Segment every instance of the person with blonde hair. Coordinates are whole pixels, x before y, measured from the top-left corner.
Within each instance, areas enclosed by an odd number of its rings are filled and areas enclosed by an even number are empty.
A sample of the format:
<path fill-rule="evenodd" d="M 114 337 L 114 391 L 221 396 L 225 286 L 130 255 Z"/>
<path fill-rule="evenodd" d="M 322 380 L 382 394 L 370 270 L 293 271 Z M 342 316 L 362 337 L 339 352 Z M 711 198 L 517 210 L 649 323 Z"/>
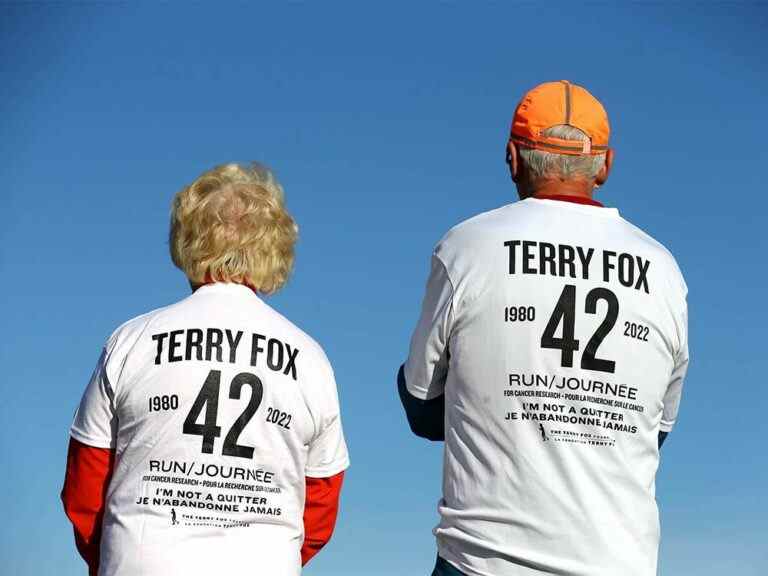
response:
<path fill-rule="evenodd" d="M 172 260 L 186 275 L 194 293 L 180 301 L 127 321 L 109 337 L 73 421 L 62 501 L 74 528 L 76 544 L 92 575 L 119 576 L 199 575 L 248 573 L 287 576 L 299 574 L 302 566 L 329 540 L 335 524 L 343 476 L 349 460 L 341 424 L 336 384 L 331 366 L 321 346 L 261 299 L 284 286 L 292 269 L 298 228 L 285 207 L 283 190 L 270 170 L 261 165 L 226 164 L 209 170 L 175 196 L 171 213 L 170 248 Z"/>

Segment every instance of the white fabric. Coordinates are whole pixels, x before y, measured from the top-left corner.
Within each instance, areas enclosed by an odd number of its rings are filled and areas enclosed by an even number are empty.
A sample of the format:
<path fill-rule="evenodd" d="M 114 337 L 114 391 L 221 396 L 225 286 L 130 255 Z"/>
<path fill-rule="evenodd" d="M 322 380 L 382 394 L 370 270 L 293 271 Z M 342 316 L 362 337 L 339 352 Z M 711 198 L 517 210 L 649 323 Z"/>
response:
<path fill-rule="evenodd" d="M 656 573 L 659 526 L 654 480 L 659 460 L 657 433 L 673 428 L 688 360 L 686 285 L 673 257 L 663 246 L 620 217 L 616 209 L 551 200 L 527 199 L 472 218 L 451 230 L 436 247 L 421 317 L 413 337 L 404 376 L 410 393 L 424 400 L 445 393 L 446 409 L 443 496 L 439 503 L 441 520 L 435 531 L 440 555 L 463 572 L 477 576 L 552 574 L 575 576 L 650 576 Z M 579 341 L 570 362 L 559 339 Z M 565 338 L 566 315 L 574 322 L 573 338 Z M 608 303 L 614 296 L 617 315 L 611 327 Z M 601 340 L 598 328 L 608 320 L 608 331 Z M 543 337 L 554 315 L 554 331 Z M 519 309 L 505 316 L 505 307 Z M 553 314 L 560 301 L 562 315 Z"/>
<path fill-rule="evenodd" d="M 115 471 L 109 487 L 102 531 L 100 576 L 141 576 L 237 574 L 299 575 L 306 476 L 327 478 L 347 468 L 349 461 L 340 420 L 336 384 L 331 366 L 319 345 L 242 285 L 218 283 L 204 286 L 180 302 L 129 321 L 111 335 L 70 428 L 72 437 L 86 445 L 116 448 Z M 199 432 L 207 417 L 213 445 L 203 454 L 204 438 Z M 205 382 L 212 386 L 196 414 L 189 416 Z M 247 411 L 253 393 L 257 394 L 260 381 L 263 397 L 250 418 Z M 245 423 L 238 436 L 235 422 L 239 419 Z M 223 455 L 227 446 L 240 455 Z"/>

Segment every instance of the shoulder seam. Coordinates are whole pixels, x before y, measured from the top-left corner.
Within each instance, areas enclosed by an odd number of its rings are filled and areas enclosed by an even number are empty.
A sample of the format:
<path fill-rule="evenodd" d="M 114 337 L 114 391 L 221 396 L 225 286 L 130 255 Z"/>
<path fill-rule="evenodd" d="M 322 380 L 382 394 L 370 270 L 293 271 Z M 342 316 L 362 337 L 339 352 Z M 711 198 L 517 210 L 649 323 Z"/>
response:
<path fill-rule="evenodd" d="M 442 266 L 451 287 L 451 300 L 453 304 L 453 298 L 456 292 L 456 288 L 455 284 L 445 263 L 442 259 L 437 253 L 437 249 L 433 251 L 433 256 L 440 264 Z"/>
<path fill-rule="evenodd" d="M 143 326 L 134 340 L 131 344 L 125 355 L 118 374 L 117 379 L 118 383 L 121 380 L 124 369 L 129 357 L 137 345 L 142 336 L 143 336 L 156 313 L 164 309 L 165 307 L 152 312 L 147 313 L 145 321 Z M 113 388 L 113 394 L 117 393 Z M 127 321 L 123 326 L 128 323 Z"/>

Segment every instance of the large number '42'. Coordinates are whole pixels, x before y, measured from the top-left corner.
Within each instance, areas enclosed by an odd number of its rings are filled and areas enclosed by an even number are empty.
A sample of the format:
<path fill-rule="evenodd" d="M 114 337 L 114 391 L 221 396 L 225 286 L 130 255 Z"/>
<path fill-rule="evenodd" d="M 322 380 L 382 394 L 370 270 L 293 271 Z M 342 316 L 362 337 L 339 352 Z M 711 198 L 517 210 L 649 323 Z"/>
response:
<path fill-rule="evenodd" d="M 573 367 L 574 352 L 580 350 L 580 341 L 575 339 L 576 285 L 567 284 L 564 288 L 544 331 L 541 340 L 541 348 L 561 349 L 561 366 L 566 367 Z M 596 353 L 603 340 L 615 325 L 619 311 L 619 304 L 616 295 L 610 290 L 606 288 L 594 288 L 586 294 L 585 313 L 596 314 L 598 301 L 603 300 L 607 302 L 608 306 L 607 314 L 587 344 L 581 359 L 581 368 L 585 369 L 612 373 L 615 372 L 615 361 L 597 358 Z M 562 321 L 562 337 L 556 337 L 555 332 Z"/>
<path fill-rule="evenodd" d="M 211 369 L 184 422 L 183 433 L 202 436 L 202 453 L 213 454 L 215 439 L 221 435 L 221 428 L 217 424 L 217 419 L 221 371 Z M 241 433 L 258 409 L 263 397 L 263 383 L 256 375 L 244 372 L 236 375 L 230 384 L 229 399 L 240 399 L 242 388 L 247 385 L 251 388 L 250 399 L 245 409 L 233 424 L 225 438 L 222 450 L 222 455 L 246 458 L 253 458 L 254 447 L 239 445 L 237 442 Z M 196 423 L 205 408 L 204 424 Z"/>

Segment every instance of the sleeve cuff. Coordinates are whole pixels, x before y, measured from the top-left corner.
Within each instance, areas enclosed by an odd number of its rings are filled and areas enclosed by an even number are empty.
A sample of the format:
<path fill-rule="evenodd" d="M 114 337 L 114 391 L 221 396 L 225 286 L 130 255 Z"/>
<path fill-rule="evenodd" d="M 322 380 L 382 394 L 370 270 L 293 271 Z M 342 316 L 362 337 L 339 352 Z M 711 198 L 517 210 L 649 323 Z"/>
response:
<path fill-rule="evenodd" d="M 675 422 L 675 421 L 668 422 L 662 421 L 659 426 L 659 430 L 663 432 L 669 432 L 673 429 Z"/>
<path fill-rule="evenodd" d="M 88 446 L 98 448 L 115 449 L 115 442 L 110 438 L 107 439 L 85 434 L 73 427 L 70 430 L 70 436 L 79 442 Z"/>
<path fill-rule="evenodd" d="M 445 415 L 445 399 L 444 394 L 430 399 L 422 399 L 412 395 L 408 389 L 402 365 L 398 372 L 397 381 L 398 391 L 410 428 L 415 435 L 433 441 L 442 441 L 445 437 L 444 425 Z"/>
<path fill-rule="evenodd" d="M 318 478 L 327 478 L 335 475 L 347 469 L 350 465 L 350 461 L 348 457 L 345 458 L 336 463 L 327 466 L 313 467 L 305 467 L 305 474 L 307 477 Z"/>

